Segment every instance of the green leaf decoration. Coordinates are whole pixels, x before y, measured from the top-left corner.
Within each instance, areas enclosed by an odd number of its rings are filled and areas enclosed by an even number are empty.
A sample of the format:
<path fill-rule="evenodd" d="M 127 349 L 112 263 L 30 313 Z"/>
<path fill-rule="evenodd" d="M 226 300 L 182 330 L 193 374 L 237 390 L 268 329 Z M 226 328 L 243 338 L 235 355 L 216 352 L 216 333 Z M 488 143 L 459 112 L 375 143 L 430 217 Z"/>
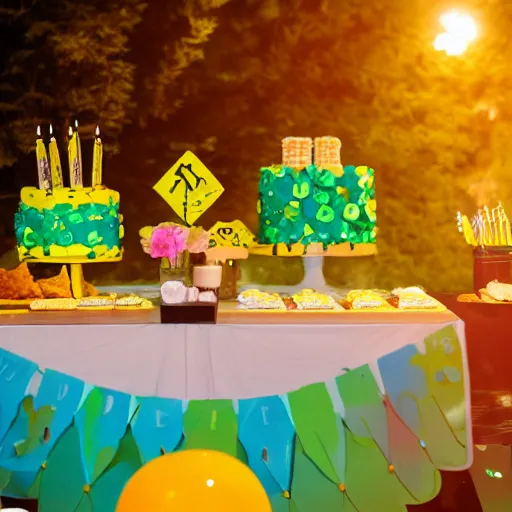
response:
<path fill-rule="evenodd" d="M 26 439 L 15 444 L 14 448 L 17 456 L 22 457 L 31 453 L 44 444 L 44 436 L 45 428 L 49 427 L 53 418 L 54 412 L 50 406 L 43 406 L 37 411 L 34 410 L 34 400 L 32 396 L 28 396 L 23 400 L 18 417 L 11 429 L 16 430 L 16 423 L 21 422 L 26 429 Z M 9 437 L 9 433 L 6 435 Z"/>
<path fill-rule="evenodd" d="M 74 511 L 78 506 L 82 498 L 86 481 L 85 471 L 82 462 L 82 456 L 78 428 L 73 424 L 63 435 L 50 454 L 42 476 L 39 503 L 39 512 L 67 512 Z M 65 478 L 65 485 L 62 484 Z"/>
<path fill-rule="evenodd" d="M 110 463 L 116 452 L 120 440 L 126 431 L 129 420 L 130 399 L 129 395 L 115 391 L 98 388 L 94 388 L 90 393 L 76 416 L 76 425 L 80 433 L 80 438 L 83 450 L 84 461 L 88 483 L 92 484 L 106 468 Z"/>
<path fill-rule="evenodd" d="M 396 473 L 416 503 L 424 503 L 434 498 L 438 493 L 441 487 L 441 476 L 439 472 L 434 466 L 422 444 L 400 418 L 389 401 L 385 402 L 389 435 L 389 446 L 390 452 L 388 459 L 393 465 Z"/>
<path fill-rule="evenodd" d="M 358 510 L 367 511 L 407 512 L 406 503 L 411 502 L 411 497 L 398 478 L 395 472 L 390 471 L 388 462 L 374 441 L 367 438 L 359 438 L 346 429 L 347 457 L 346 491 L 350 499 Z"/>
<path fill-rule="evenodd" d="M 40 495 L 42 476 L 45 470 L 41 469 L 40 468 L 36 475 L 36 477 L 34 481 L 29 489 L 27 494 L 27 498 L 38 499 L 39 499 Z"/>
<path fill-rule="evenodd" d="M 427 385 L 432 395 L 435 399 L 460 443 L 465 446 L 467 441 L 464 386 L 469 384 L 464 382 L 464 368 L 460 341 L 453 326 L 449 326 L 432 334 L 425 339 L 426 355 L 424 360 L 427 377 Z"/>
<path fill-rule="evenodd" d="M 189 402 L 188 407 L 184 415 L 183 423 L 185 439 L 182 449 L 208 449 L 220 451 L 236 457 L 238 449 L 238 445 L 237 432 L 238 428 L 236 415 L 233 408 L 231 400 L 205 400 L 203 401 L 193 400 Z"/>
<path fill-rule="evenodd" d="M 344 421 L 352 433 L 360 437 L 370 437 L 374 439 L 384 454 L 389 457 L 389 441 L 386 410 L 378 386 L 368 365 L 364 365 L 336 378 L 337 386 L 344 405 Z"/>
<path fill-rule="evenodd" d="M 87 494 L 84 494 L 80 503 L 75 512 L 94 512 L 95 510 L 92 501 L 91 497 Z"/>
<path fill-rule="evenodd" d="M 435 466 L 439 469 L 448 470 L 462 468 L 467 464 L 468 456 L 467 450 L 458 440 L 450 428 L 447 420 L 433 397 L 429 397 L 417 402 L 420 416 L 422 421 L 424 434 L 422 438 L 426 445 L 426 449 Z"/>
<path fill-rule="evenodd" d="M 134 438 L 130 429 L 121 441 L 117 452 L 110 466 L 105 472 L 94 484 L 90 493 L 94 511 L 109 512 L 115 512 L 115 508 L 118 500 L 124 487 L 128 481 L 142 465 L 141 458 Z"/>
<path fill-rule="evenodd" d="M 306 454 L 333 483 L 338 484 L 343 482 L 345 474 L 345 460 L 346 456 L 343 430 L 340 417 L 334 412 L 332 403 L 325 384 L 310 385 L 287 394 L 293 419 L 297 433 Z"/>
<path fill-rule="evenodd" d="M 0 468 L 0 496 L 3 492 L 3 491 L 8 485 L 11 478 L 11 472 L 1 467 Z"/>
<path fill-rule="evenodd" d="M 337 485 L 327 478 L 312 461 L 305 451 L 300 439 L 296 437 L 295 453 L 291 494 L 292 505 L 290 509 L 298 512 L 329 511 L 357 512 L 356 510 L 350 503 L 346 496 L 340 490 Z"/>

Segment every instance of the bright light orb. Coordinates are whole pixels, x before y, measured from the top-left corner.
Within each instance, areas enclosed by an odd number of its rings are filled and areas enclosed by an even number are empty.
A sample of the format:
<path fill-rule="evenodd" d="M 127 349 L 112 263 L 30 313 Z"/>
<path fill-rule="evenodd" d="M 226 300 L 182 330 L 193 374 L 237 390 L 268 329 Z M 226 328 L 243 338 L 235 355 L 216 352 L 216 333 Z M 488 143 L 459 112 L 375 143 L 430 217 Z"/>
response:
<path fill-rule="evenodd" d="M 450 11 L 440 16 L 440 23 L 447 33 L 464 40 L 469 43 L 475 40 L 478 34 L 477 26 L 475 20 L 468 14 L 455 11 Z"/>
<path fill-rule="evenodd" d="M 466 51 L 468 47 L 468 43 L 464 40 L 453 35 L 448 33 L 440 33 L 436 38 L 434 42 L 434 49 L 438 51 L 444 51 L 447 55 L 452 56 L 460 56 Z"/>
<path fill-rule="evenodd" d="M 468 14 L 456 11 L 451 11 L 441 15 L 440 20 L 441 25 L 445 31 L 437 36 L 434 42 L 434 49 L 438 51 L 443 51 L 450 56 L 460 56 L 466 51 L 470 43 L 474 41 L 478 34 L 478 30 L 475 20 Z"/>

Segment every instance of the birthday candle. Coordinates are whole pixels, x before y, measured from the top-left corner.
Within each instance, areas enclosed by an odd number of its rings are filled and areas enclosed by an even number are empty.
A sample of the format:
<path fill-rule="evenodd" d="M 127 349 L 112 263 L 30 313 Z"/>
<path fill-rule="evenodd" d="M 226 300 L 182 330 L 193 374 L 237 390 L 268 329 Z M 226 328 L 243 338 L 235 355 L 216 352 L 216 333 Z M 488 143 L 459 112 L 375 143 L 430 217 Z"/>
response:
<path fill-rule="evenodd" d="M 46 147 L 43 140 L 41 136 L 41 130 L 39 125 L 37 128 L 36 153 L 38 171 L 39 189 L 51 191 L 52 187 L 52 176 L 51 176 Z"/>
<path fill-rule="evenodd" d="M 465 239 L 467 243 L 474 246 L 478 245 L 477 242 L 475 235 L 468 218 L 467 216 L 462 216 L 461 219 L 461 228 L 464 234 Z"/>
<path fill-rule="evenodd" d="M 489 214 L 489 210 L 487 206 L 484 206 L 484 241 L 485 245 L 490 246 L 492 246 L 492 242 L 493 238 L 492 237 L 491 220 Z"/>
<path fill-rule="evenodd" d="M 478 245 L 485 245 L 485 227 L 481 210 L 479 210 L 477 214 L 478 235 Z"/>
<path fill-rule="evenodd" d="M 508 217 L 505 212 L 504 210 L 503 213 L 504 224 L 505 236 L 505 245 L 508 246 L 512 246 L 512 236 L 510 222 Z"/>
<path fill-rule="evenodd" d="M 50 160 L 51 168 L 51 172 L 52 182 L 53 188 L 63 188 L 63 178 L 60 157 L 58 148 L 56 140 L 53 134 L 52 124 L 50 126 L 50 135 L 51 137 L 49 147 Z"/>
<path fill-rule="evenodd" d="M 100 136 L 99 125 L 96 129 L 95 135 L 96 135 L 94 144 L 93 157 L 92 183 L 92 186 L 95 187 L 102 184 L 102 152 L 103 154 L 102 142 Z"/>
<path fill-rule="evenodd" d="M 500 241 L 499 234 L 498 226 L 496 220 L 496 208 L 493 208 L 491 212 L 492 223 L 493 239 L 493 245 L 498 246 L 500 245 Z"/>
<path fill-rule="evenodd" d="M 69 131 L 69 135 L 70 139 L 68 145 L 68 151 L 70 174 L 70 188 L 78 188 L 83 187 L 82 163 L 80 141 L 78 133 L 78 124 L 75 120 L 75 131 L 70 126 Z"/>

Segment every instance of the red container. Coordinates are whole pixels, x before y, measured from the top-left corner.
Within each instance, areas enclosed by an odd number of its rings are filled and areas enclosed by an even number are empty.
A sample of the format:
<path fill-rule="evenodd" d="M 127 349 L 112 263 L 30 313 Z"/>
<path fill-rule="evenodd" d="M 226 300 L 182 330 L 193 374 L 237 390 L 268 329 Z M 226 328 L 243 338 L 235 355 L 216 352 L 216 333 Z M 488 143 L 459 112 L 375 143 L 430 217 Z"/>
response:
<path fill-rule="evenodd" d="M 474 258 L 474 290 L 477 295 L 480 296 L 479 290 L 486 287 L 489 282 L 496 280 L 502 283 L 512 284 L 512 247 L 487 247 L 483 246 L 475 249 L 473 254 Z"/>

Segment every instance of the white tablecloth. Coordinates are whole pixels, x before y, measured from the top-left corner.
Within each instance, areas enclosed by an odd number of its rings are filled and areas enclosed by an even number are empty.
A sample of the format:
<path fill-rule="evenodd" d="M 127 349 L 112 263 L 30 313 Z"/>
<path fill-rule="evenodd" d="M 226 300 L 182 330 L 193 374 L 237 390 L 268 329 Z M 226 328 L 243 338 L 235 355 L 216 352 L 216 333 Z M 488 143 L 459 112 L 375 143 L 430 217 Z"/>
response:
<path fill-rule="evenodd" d="M 375 363 L 380 357 L 409 344 L 416 344 L 421 349 L 425 337 L 448 325 L 453 325 L 457 332 L 466 358 L 463 321 L 455 320 L 442 324 L 428 322 L 427 315 L 424 323 L 333 325 L 173 325 L 150 324 L 144 325 L 0 325 L 0 347 L 33 361 L 43 368 L 50 368 L 83 380 L 88 383 L 140 396 L 155 396 L 180 399 L 249 398 L 286 393 L 311 383 L 327 381 L 343 373 L 343 369 L 369 364 L 378 383 L 380 374 Z M 468 383 L 467 361 L 465 361 L 465 382 Z"/>

